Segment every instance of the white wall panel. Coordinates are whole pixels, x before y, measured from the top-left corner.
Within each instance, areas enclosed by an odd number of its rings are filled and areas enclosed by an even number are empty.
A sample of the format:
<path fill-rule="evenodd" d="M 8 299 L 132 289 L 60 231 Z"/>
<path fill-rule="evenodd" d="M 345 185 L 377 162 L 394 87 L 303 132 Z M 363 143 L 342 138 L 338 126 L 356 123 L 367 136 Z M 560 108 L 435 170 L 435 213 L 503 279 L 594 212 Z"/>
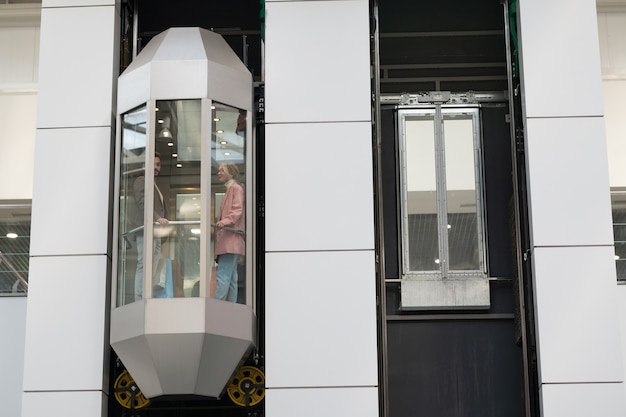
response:
<path fill-rule="evenodd" d="M 266 247 L 267 251 L 290 250 L 368 249 L 374 249 L 371 129 L 371 124 L 363 123 L 333 123 L 297 125 L 281 124 L 266 126 L 266 191 L 265 195 Z"/>
<path fill-rule="evenodd" d="M 623 417 L 626 413 L 626 406 L 623 393 L 623 384 L 619 383 L 612 384 L 567 384 L 545 385 L 541 388 L 542 408 L 542 417 L 589 417 L 593 416 L 612 417 Z"/>
<path fill-rule="evenodd" d="M 116 9 L 110 6 L 105 7 L 47 8 L 42 9 L 41 26 L 41 45 L 39 79 L 39 106 L 37 124 L 38 128 L 86 126 L 106 126 L 112 123 L 113 95 L 111 89 L 118 74 L 116 47 L 117 32 L 115 23 Z"/>
<path fill-rule="evenodd" d="M 107 416 L 107 398 L 100 392 L 95 392 L 83 391 L 81 392 L 28 392 L 24 393 L 24 404 L 22 417 L 56 417 L 79 416 Z"/>
<path fill-rule="evenodd" d="M 8 417 L 21 416 L 22 391 L 24 356 L 24 347 L 26 319 L 26 297 L 1 297 L 0 302 L 0 359 L 0 400 L 2 415 Z"/>
<path fill-rule="evenodd" d="M 613 246 L 600 247 L 535 248 L 532 254 L 536 305 L 540 381 L 545 384 L 553 383 L 616 382 L 623 381 L 622 358 L 616 294 L 616 282 Z"/>
<path fill-rule="evenodd" d="M 601 88 L 601 71 L 596 12 L 596 4 L 594 0 L 570 0 L 566 1 L 524 0 L 518 2 L 520 11 L 521 55 L 521 70 L 526 117 L 546 117 L 602 115 L 603 111 Z"/>
<path fill-rule="evenodd" d="M 273 417 L 321 417 L 345 417 L 349 416 L 368 417 L 379 417 L 378 402 L 378 392 L 376 387 L 359 388 L 351 387 L 341 388 L 285 389 L 268 389 L 266 393 L 265 404 L 266 415 Z"/>
<path fill-rule="evenodd" d="M 266 384 L 267 388 L 284 387 L 377 386 L 377 355 L 375 269 L 373 251 L 340 251 L 336 252 L 318 252 L 266 253 L 265 313 L 266 317 Z M 342 415 L 335 409 L 330 415 Z M 328 415 L 324 412 L 310 415 Z M 324 402 L 317 398 L 314 402 Z M 308 407 L 313 404 L 304 402 Z M 268 411 L 267 415 L 276 416 Z M 349 415 L 356 415 L 353 410 Z"/>
<path fill-rule="evenodd" d="M 105 379 L 105 346 L 109 342 L 105 326 L 107 310 L 106 301 L 107 277 L 108 257 L 102 256 L 55 257 L 32 257 L 30 261 L 30 288 L 28 299 L 24 377 L 24 391 L 95 390 L 101 390 Z M 65 415 L 74 415 L 65 409 Z M 38 415 L 51 415 L 44 413 Z"/>
<path fill-rule="evenodd" d="M 37 94 L 22 94 L 4 95 L 0 94 L 0 125 L 3 133 L 0 137 L 0 184 L 0 200 L 7 199 L 32 199 L 34 164 L 35 125 L 37 106 Z"/>
<path fill-rule="evenodd" d="M 35 165 L 40 174 L 36 175 L 33 187 L 33 198 L 37 200 L 32 209 L 31 237 L 31 256 L 69 254 L 103 254 L 107 252 L 108 221 L 109 209 L 109 181 L 111 142 L 111 134 L 109 126 L 100 128 L 68 129 L 41 129 L 37 131 L 35 154 Z"/>
<path fill-rule="evenodd" d="M 265 123 L 284 122 L 331 121 L 362 121 L 371 119 L 369 47 L 369 16 L 368 2 L 364 0 L 343 1 L 266 2 L 265 63 Z"/>
<path fill-rule="evenodd" d="M 530 198 L 531 233 L 534 246 L 576 245 L 612 245 L 613 241 L 606 145 L 604 138 L 604 118 L 593 118 L 527 119 L 527 161 Z"/>

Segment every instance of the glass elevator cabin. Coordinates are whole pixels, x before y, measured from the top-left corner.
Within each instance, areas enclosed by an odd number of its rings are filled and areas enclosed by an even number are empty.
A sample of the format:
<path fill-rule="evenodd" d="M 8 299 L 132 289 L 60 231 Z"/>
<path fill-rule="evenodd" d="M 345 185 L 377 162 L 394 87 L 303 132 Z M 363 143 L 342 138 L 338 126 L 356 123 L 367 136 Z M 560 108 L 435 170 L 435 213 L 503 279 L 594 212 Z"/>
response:
<path fill-rule="evenodd" d="M 112 290 L 111 345 L 146 398 L 167 395 L 194 395 L 219 398 L 231 377 L 256 344 L 256 324 L 253 281 L 253 216 L 249 215 L 253 200 L 251 139 L 252 75 L 221 36 L 200 28 L 172 28 L 154 37 L 121 75 L 118 84 L 118 122 L 114 265 Z"/>

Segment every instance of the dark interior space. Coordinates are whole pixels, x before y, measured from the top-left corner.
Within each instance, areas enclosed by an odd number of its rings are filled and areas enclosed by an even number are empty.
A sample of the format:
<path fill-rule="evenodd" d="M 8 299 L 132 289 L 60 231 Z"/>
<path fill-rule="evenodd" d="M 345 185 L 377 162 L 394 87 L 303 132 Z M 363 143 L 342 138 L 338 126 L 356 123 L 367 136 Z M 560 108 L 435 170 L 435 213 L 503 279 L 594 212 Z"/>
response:
<path fill-rule="evenodd" d="M 438 90 L 460 92 L 471 90 L 478 91 L 502 91 L 507 89 L 506 58 L 503 8 L 499 1 L 489 0 L 464 1 L 452 0 L 441 2 L 414 2 L 406 0 L 382 1 L 378 1 L 380 48 L 380 61 L 381 93 L 417 92 Z"/>
<path fill-rule="evenodd" d="M 234 0 L 223 2 L 183 0 L 173 3 L 162 0 L 127 0 L 122 3 L 122 37 L 123 47 L 121 63 L 122 71 L 130 61 L 132 54 L 134 15 L 137 15 L 136 24 L 137 41 L 136 48 L 137 54 L 156 34 L 173 27 L 200 27 L 221 34 L 235 52 L 251 71 L 255 81 L 259 81 L 261 72 L 261 29 L 262 25 L 261 10 L 261 3 L 257 0 Z"/>
<path fill-rule="evenodd" d="M 407 0 L 377 1 L 379 40 L 379 71 L 381 95 L 392 97 L 403 93 L 416 94 L 432 91 L 499 93 L 505 98 L 499 103 L 481 104 L 482 151 L 488 276 L 490 280 L 490 308 L 486 310 L 458 310 L 404 311 L 400 309 L 400 279 L 402 275 L 402 234 L 400 218 L 400 185 L 397 106 L 383 103 L 380 114 L 381 150 L 380 187 L 382 194 L 383 245 L 386 304 L 387 357 L 386 407 L 392 417 L 427 416 L 463 417 L 471 415 L 520 417 L 526 415 L 523 352 L 516 323 L 518 311 L 514 237 L 511 229 L 515 216 L 512 206 L 514 195 L 513 158 L 508 97 L 508 79 L 505 19 L 509 16 L 501 0 L 418 2 Z"/>

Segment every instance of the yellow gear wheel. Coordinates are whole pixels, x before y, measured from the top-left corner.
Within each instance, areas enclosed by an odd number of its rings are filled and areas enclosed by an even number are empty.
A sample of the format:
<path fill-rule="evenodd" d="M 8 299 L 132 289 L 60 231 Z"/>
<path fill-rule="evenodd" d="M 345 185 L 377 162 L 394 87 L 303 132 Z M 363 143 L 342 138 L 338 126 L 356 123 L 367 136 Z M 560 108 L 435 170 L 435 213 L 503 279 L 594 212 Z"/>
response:
<path fill-rule="evenodd" d="M 243 406 L 254 406 L 261 402 L 265 395 L 265 380 L 263 372 L 259 369 L 253 366 L 242 366 L 237 372 L 233 378 L 227 389 L 227 393 L 229 397 L 236 405 Z"/>
<path fill-rule="evenodd" d="M 114 395 L 119 404 L 128 409 L 140 409 L 150 405 L 150 400 L 145 397 L 128 371 L 124 370 L 117 378 L 114 384 Z"/>

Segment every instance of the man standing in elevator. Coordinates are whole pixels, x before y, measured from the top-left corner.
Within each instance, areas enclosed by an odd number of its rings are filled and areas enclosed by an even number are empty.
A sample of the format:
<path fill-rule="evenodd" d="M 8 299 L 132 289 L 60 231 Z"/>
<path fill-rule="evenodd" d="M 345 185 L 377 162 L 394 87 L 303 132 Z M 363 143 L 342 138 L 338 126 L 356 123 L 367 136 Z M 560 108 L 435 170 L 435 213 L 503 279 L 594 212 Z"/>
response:
<path fill-rule="evenodd" d="M 159 277 L 163 262 L 161 253 L 162 233 L 157 232 L 159 226 L 163 226 L 168 224 L 168 211 L 166 202 L 162 194 L 155 181 L 154 186 L 154 197 L 152 221 L 155 225 L 153 240 L 152 280 L 154 285 L 155 278 Z M 137 264 L 135 276 L 135 301 L 140 300 L 143 294 L 144 258 L 144 241 L 143 228 L 136 236 L 137 258 Z M 138 224 L 145 226 L 150 225 L 145 223 L 143 218 L 145 194 L 145 176 L 141 175 L 134 181 L 133 188 L 134 196 L 137 207 Z M 161 158 L 159 153 L 155 151 L 154 162 L 154 178 L 158 176 L 161 170 Z"/>

